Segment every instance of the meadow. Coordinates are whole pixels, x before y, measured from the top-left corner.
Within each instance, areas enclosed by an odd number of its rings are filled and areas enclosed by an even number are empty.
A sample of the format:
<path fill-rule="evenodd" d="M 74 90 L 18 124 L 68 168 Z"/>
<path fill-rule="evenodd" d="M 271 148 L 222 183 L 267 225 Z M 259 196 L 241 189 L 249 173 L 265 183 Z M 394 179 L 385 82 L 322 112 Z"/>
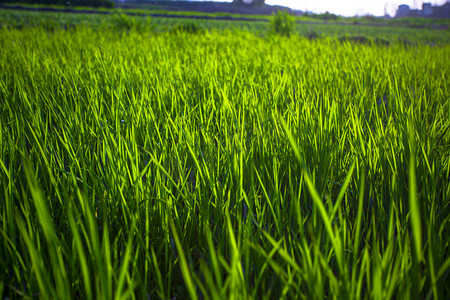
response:
<path fill-rule="evenodd" d="M 1 27 L 0 32 L 0 298 L 87 299 L 188 299 L 445 299 L 449 297 L 450 147 L 450 46 L 444 39 L 432 44 L 418 36 L 412 45 L 393 38 L 389 45 L 373 43 L 361 44 L 327 35 L 313 40 L 296 33 L 289 37 L 246 30 L 156 30 L 151 26 L 116 27 L 112 26 L 40 26 Z"/>

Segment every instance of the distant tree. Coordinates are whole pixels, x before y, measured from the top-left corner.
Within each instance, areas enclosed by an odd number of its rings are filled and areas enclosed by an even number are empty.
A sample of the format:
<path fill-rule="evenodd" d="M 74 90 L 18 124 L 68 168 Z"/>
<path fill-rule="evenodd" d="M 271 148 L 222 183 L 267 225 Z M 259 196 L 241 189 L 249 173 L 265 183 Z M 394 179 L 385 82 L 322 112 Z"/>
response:
<path fill-rule="evenodd" d="M 30 3 L 28 4 L 54 4 L 65 5 L 69 3 L 74 6 L 88 6 L 101 7 L 99 6 L 108 7 L 112 7 L 114 6 L 114 2 L 110 0 L 0 0 L 0 3 L 5 2 Z"/>

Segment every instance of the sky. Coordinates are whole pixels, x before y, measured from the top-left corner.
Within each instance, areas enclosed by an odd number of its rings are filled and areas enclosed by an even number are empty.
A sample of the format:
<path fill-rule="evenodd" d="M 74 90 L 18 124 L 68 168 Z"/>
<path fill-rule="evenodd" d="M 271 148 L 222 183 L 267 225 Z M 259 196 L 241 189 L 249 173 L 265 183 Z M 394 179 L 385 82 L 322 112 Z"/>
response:
<path fill-rule="evenodd" d="M 430 2 L 434 5 L 440 5 L 445 4 L 448 0 L 431 0 L 427 1 L 411 0 L 266 0 L 266 4 L 273 5 L 280 5 L 290 7 L 290 8 L 305 11 L 310 11 L 316 13 L 324 13 L 327 11 L 339 15 L 345 16 L 366 15 L 383 16 L 386 11 L 389 15 L 394 16 L 397 9 L 400 4 L 407 4 L 413 9 L 422 7 L 422 2 Z M 230 0 L 210 0 L 208 1 L 229 2 L 233 2 Z"/>

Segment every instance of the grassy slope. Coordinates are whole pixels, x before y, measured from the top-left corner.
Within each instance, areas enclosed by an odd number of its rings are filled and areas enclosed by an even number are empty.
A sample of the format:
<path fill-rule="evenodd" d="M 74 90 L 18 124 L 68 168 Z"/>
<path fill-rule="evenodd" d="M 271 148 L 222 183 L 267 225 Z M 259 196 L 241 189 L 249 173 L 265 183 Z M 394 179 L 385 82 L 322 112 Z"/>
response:
<path fill-rule="evenodd" d="M 106 31 L 98 32 L 88 28 L 49 32 L 39 28 L 0 31 L 0 99 L 5 99 L 0 108 L 0 241 L 0 296 L 15 297 L 22 295 L 57 298 L 163 297 L 201 295 L 216 298 L 309 298 L 410 298 L 430 296 L 445 298 L 450 264 L 448 238 L 450 186 L 450 141 L 449 46 L 383 47 L 339 43 L 331 39 L 314 40 L 274 37 L 261 38 L 245 32 L 188 35 Z"/>

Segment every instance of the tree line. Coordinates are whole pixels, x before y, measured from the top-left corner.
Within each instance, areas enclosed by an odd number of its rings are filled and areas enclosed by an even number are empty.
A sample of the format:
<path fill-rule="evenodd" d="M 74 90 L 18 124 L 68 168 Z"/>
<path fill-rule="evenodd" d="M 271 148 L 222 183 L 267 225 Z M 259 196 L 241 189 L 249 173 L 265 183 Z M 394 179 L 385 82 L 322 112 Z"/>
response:
<path fill-rule="evenodd" d="M 114 7 L 114 1 L 110 0 L 69 0 L 71 1 L 65 0 L 0 0 L 0 3 L 6 3 L 11 2 L 20 3 L 35 4 L 58 5 L 65 5 L 82 6 L 105 7 Z M 246 5 L 255 6 L 259 6 L 264 4 L 265 0 L 233 0 L 234 4 L 243 6 Z M 164 1 L 169 1 L 167 0 L 161 0 Z"/>
<path fill-rule="evenodd" d="M 108 7 L 110 8 L 114 6 L 114 2 L 110 0 L 0 0 L 0 3 L 6 3 L 11 2 L 18 3 L 35 4 L 58 5 L 77 6 L 81 6 L 104 7 Z"/>

